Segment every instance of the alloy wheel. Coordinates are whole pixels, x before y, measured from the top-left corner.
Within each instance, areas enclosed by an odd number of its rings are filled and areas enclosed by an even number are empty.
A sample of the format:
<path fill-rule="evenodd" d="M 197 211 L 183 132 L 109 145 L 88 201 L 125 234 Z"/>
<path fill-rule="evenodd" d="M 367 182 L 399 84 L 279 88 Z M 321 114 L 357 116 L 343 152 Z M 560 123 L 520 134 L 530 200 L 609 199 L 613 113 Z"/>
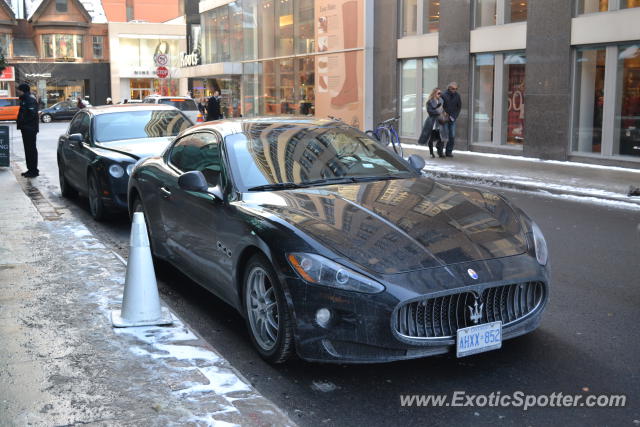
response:
<path fill-rule="evenodd" d="M 275 346 L 278 338 L 279 324 L 278 306 L 274 288 L 270 282 L 266 272 L 261 266 L 255 266 L 250 272 L 247 279 L 248 283 L 246 297 L 246 303 L 248 318 L 253 335 L 258 345 L 266 351 L 272 350 Z"/>
<path fill-rule="evenodd" d="M 52 120 L 52 116 L 48 114 L 44 114 L 42 117 L 42 122 L 45 123 L 50 123 Z"/>

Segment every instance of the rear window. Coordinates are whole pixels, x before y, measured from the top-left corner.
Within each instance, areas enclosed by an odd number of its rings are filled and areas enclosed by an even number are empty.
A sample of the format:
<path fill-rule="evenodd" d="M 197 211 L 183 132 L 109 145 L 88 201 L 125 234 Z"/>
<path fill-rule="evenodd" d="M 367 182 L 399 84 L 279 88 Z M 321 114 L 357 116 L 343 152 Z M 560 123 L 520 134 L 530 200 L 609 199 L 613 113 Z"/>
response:
<path fill-rule="evenodd" d="M 140 111 L 133 111 L 102 114 L 96 116 L 94 127 L 96 141 L 102 143 L 119 140 L 158 137 L 174 136 L 191 126 L 191 122 L 180 112 L 173 110 L 144 110 Z"/>
<path fill-rule="evenodd" d="M 17 99 L 0 99 L 0 107 L 14 106 L 18 105 L 17 103 Z"/>
<path fill-rule="evenodd" d="M 159 99 L 158 103 L 172 106 L 180 110 L 185 111 L 193 111 L 198 110 L 197 106 L 194 100 L 190 99 L 170 98 L 163 99 Z"/>

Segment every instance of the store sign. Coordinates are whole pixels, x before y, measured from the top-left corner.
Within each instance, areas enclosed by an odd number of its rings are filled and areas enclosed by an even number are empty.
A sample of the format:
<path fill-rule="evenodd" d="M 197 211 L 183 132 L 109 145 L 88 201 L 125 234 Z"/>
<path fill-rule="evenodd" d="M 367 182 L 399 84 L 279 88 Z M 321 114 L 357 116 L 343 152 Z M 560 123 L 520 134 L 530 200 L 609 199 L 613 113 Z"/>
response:
<path fill-rule="evenodd" d="M 198 50 L 196 50 L 189 54 L 185 52 L 181 52 L 180 57 L 181 55 L 181 67 L 187 67 L 199 65 L 201 60 L 200 54 Z"/>
<path fill-rule="evenodd" d="M 163 79 L 168 77 L 169 73 L 169 71 L 166 67 L 162 66 L 161 66 L 156 69 L 156 74 L 159 78 Z"/>
<path fill-rule="evenodd" d="M 10 165 L 10 161 L 9 130 L 9 126 L 4 125 L 0 127 L 0 166 L 9 167 Z"/>
<path fill-rule="evenodd" d="M 25 78 L 31 78 L 35 79 L 40 78 L 50 78 L 52 77 L 51 73 L 25 73 Z"/>
<path fill-rule="evenodd" d="M 13 66 L 7 66 L 2 72 L 0 75 L 0 81 L 15 81 L 15 77 L 14 68 Z"/>

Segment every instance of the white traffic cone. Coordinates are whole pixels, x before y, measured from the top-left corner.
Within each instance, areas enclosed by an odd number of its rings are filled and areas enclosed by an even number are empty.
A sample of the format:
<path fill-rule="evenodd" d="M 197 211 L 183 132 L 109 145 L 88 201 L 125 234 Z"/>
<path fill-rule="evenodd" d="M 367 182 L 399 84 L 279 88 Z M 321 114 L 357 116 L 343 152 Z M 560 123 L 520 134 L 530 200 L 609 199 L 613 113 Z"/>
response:
<path fill-rule="evenodd" d="M 116 310 L 112 311 L 111 318 L 114 327 L 126 327 L 156 325 L 167 325 L 173 322 L 171 315 L 166 308 L 161 308 L 160 303 L 150 247 L 144 216 L 143 212 L 135 212 L 133 218 L 130 245 L 122 307 L 122 311 Z"/>

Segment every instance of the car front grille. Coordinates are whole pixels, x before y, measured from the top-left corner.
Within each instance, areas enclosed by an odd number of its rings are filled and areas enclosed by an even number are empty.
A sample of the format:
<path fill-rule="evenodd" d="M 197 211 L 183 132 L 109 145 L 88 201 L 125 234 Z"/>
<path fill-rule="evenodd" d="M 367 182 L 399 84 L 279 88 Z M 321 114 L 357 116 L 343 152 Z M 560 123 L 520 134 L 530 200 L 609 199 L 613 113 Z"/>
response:
<path fill-rule="evenodd" d="M 501 321 L 504 326 L 524 317 L 535 309 L 543 301 L 545 286 L 543 282 L 526 282 L 487 288 L 480 294 L 481 298 L 476 298 L 479 294 L 473 291 L 468 291 L 432 298 L 427 298 L 407 303 L 398 308 L 396 312 L 394 326 L 397 333 L 405 337 L 414 338 L 450 338 L 455 335 L 458 329 L 478 324 Z"/>

